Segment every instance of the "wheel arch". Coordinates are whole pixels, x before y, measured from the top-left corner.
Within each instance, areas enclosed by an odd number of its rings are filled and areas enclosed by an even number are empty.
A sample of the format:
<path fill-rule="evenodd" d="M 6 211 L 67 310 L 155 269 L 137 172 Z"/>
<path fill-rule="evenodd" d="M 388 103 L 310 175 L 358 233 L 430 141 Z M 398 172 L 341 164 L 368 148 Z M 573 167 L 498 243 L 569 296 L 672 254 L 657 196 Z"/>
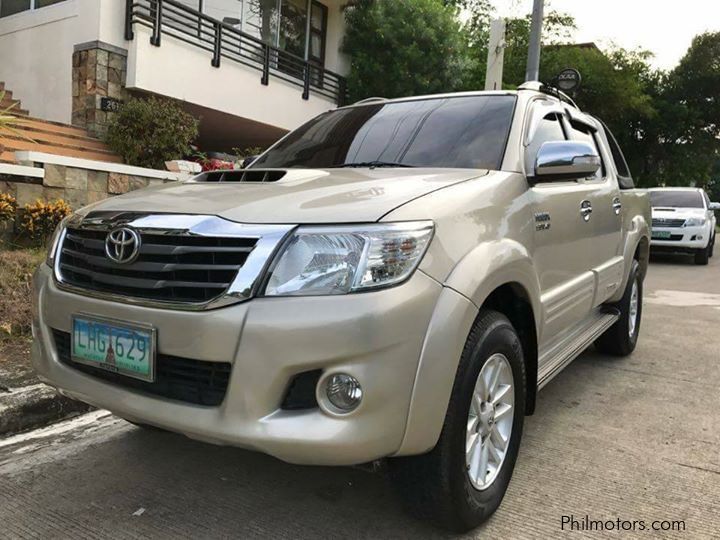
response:
<path fill-rule="evenodd" d="M 510 241 L 499 251 L 489 250 L 487 245 L 480 246 L 460 262 L 447 279 L 432 316 L 419 361 L 403 440 L 396 456 L 424 453 L 432 449 L 439 439 L 462 352 L 480 309 L 493 309 L 502 313 L 513 323 L 521 339 L 526 362 L 527 384 L 526 414 L 533 414 L 537 387 L 537 338 L 541 322 L 539 285 L 531 257 L 521 245 Z"/>
<path fill-rule="evenodd" d="M 638 242 L 632 258 L 639 263 L 641 279 L 644 280 L 649 266 L 650 248 L 650 243 L 648 237 L 642 236 Z"/>
<path fill-rule="evenodd" d="M 530 415 L 534 414 L 537 392 L 538 352 L 538 345 L 536 319 L 529 293 L 522 284 L 515 282 L 509 282 L 498 287 L 489 294 L 480 309 L 490 309 L 501 313 L 507 317 L 517 332 L 522 345 L 524 361 L 526 369 L 526 406 L 525 414 Z"/>

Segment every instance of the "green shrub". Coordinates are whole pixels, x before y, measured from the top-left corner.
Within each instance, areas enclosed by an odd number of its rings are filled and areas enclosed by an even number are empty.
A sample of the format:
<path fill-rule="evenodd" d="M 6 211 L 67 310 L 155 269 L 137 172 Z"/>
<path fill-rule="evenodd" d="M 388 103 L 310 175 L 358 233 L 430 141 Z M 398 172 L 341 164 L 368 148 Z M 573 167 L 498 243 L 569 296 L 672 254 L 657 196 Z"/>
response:
<path fill-rule="evenodd" d="M 198 120 L 186 112 L 174 101 L 152 97 L 145 99 L 132 99 L 122 106 L 119 111 L 109 123 L 107 142 L 111 149 L 123 157 L 126 162 L 131 165 L 160 169 L 164 169 L 165 161 L 180 159 L 191 152 L 190 146 L 198 134 Z"/>

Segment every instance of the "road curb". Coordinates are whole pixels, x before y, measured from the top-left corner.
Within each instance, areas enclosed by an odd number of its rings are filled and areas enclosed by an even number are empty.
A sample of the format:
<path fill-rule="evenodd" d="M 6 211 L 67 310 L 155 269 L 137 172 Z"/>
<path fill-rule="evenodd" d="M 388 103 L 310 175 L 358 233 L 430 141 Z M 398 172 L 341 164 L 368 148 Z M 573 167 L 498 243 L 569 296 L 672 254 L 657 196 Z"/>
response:
<path fill-rule="evenodd" d="M 25 387 L 12 389 L 4 393 L 0 393 L 0 438 L 16 433 L 41 427 L 72 415 L 86 412 L 92 410 L 91 406 L 71 399 L 61 395 L 54 389 L 41 383 Z"/>

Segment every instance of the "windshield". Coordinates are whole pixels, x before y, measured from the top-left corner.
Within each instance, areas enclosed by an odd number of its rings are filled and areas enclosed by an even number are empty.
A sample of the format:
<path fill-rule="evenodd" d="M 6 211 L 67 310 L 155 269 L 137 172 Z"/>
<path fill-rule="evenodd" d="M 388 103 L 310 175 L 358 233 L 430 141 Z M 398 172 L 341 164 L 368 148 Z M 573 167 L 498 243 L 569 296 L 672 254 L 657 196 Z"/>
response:
<path fill-rule="evenodd" d="M 675 190 L 659 191 L 650 191 L 651 207 L 658 207 L 687 208 L 704 208 L 703 198 L 699 191 L 685 191 Z"/>
<path fill-rule="evenodd" d="M 252 164 L 252 168 L 327 168 L 361 166 L 386 166 L 499 169 L 501 164 L 510 127 L 516 97 L 511 95 L 476 95 L 363 105 L 330 111 L 312 120 L 290 134 Z"/>

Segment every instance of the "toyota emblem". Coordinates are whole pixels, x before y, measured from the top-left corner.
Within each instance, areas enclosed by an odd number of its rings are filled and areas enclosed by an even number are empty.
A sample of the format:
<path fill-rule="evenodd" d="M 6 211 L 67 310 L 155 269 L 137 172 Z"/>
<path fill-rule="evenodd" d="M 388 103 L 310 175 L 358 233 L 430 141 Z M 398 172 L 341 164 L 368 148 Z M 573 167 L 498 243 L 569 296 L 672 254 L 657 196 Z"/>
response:
<path fill-rule="evenodd" d="M 141 242 L 140 235 L 134 230 L 128 227 L 123 227 L 112 230 L 108 235 L 105 242 L 105 249 L 107 257 L 114 262 L 120 264 L 129 264 L 136 260 L 139 254 Z"/>

